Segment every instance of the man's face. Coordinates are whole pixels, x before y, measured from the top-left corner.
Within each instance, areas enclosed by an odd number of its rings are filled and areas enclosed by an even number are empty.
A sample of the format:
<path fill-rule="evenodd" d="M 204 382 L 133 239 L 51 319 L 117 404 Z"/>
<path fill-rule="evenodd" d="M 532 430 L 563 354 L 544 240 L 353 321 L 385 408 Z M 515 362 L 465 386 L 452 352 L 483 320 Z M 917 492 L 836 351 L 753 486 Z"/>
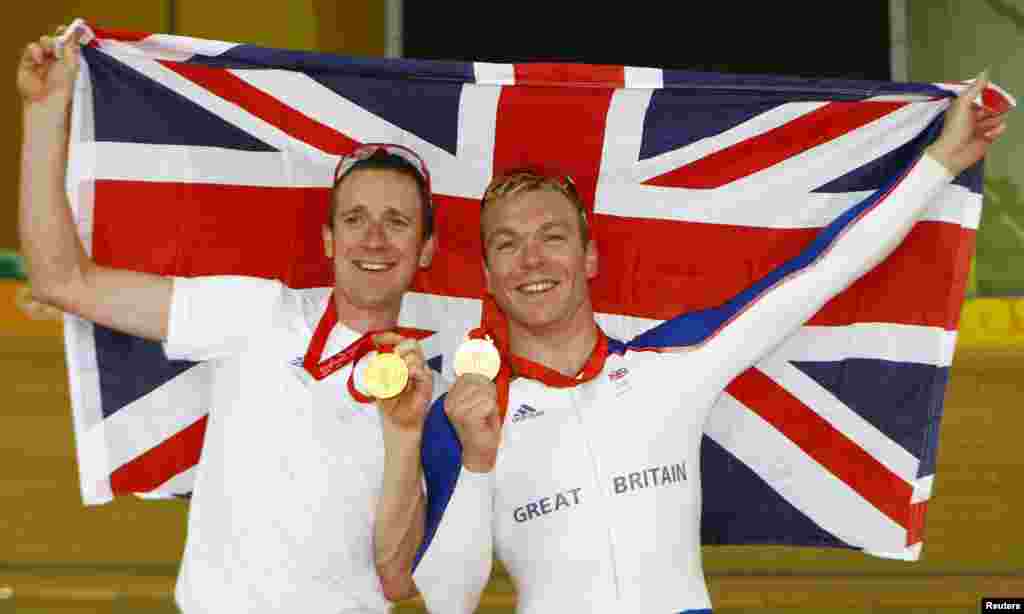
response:
<path fill-rule="evenodd" d="M 433 252 L 434 239 L 423 240 L 423 211 L 419 189 L 414 179 L 395 171 L 383 169 L 357 169 L 345 178 L 334 192 L 336 210 L 332 228 L 325 226 L 323 231 L 326 254 L 334 261 L 335 291 L 355 307 L 362 309 L 393 308 L 399 305 L 403 294 L 409 287 L 418 268 L 428 266 Z"/>
<path fill-rule="evenodd" d="M 481 218 L 485 255 L 485 274 L 488 290 L 511 321 L 531 329 L 545 328 L 569 322 L 581 309 L 590 305 L 588 281 L 597 275 L 597 254 L 592 242 L 582 245 L 580 222 L 575 206 L 567 197 L 554 191 L 535 190 L 490 202 L 484 210 Z"/>

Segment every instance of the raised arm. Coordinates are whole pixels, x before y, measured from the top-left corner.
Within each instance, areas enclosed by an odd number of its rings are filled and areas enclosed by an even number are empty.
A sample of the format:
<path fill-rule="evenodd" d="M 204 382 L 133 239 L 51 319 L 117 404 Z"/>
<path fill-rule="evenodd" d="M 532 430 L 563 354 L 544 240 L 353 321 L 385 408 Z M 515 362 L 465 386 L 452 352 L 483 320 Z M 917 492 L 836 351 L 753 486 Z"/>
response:
<path fill-rule="evenodd" d="M 422 455 L 428 493 L 426 525 L 413 578 L 430 612 L 438 614 L 458 614 L 474 612 L 490 574 L 493 557 L 493 510 L 494 468 L 500 436 L 500 421 L 494 384 L 479 375 L 464 375 L 459 377 L 447 396 L 435 402 L 426 420 Z"/>
<path fill-rule="evenodd" d="M 721 308 L 708 312 L 710 337 L 705 341 L 702 350 L 723 385 L 756 362 L 792 333 L 830 300 L 885 259 L 903 240 L 923 213 L 929 202 L 952 178 L 982 158 L 991 142 L 1006 128 L 1003 117 L 972 105 L 986 84 L 984 78 L 980 78 L 956 99 L 947 113 L 945 125 L 940 136 L 908 170 L 865 200 L 850 209 L 821 231 L 809 247 Z"/>
<path fill-rule="evenodd" d="M 34 298 L 39 301 L 113 329 L 152 340 L 166 339 L 172 291 L 172 279 L 139 272 L 113 269 L 96 265 L 85 252 L 76 231 L 65 189 L 65 172 L 68 156 L 69 111 L 80 55 L 78 43 L 70 40 L 57 57 L 53 37 L 43 37 L 24 48 L 17 72 L 17 87 L 23 103 L 23 134 L 19 196 L 19 235 Z"/>

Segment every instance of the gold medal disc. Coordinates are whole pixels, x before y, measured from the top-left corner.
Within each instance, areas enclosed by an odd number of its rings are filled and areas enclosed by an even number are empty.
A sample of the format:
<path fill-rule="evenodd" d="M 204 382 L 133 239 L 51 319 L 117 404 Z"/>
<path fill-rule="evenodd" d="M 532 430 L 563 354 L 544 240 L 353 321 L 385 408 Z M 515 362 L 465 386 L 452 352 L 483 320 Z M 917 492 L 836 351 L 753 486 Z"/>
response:
<path fill-rule="evenodd" d="M 455 354 L 453 367 L 456 375 L 460 375 L 468 373 L 476 373 L 493 380 L 500 370 L 501 359 L 496 347 L 490 340 L 482 339 L 469 339 L 460 346 Z"/>
<path fill-rule="evenodd" d="M 396 354 L 391 352 L 375 354 L 368 363 L 364 373 L 364 385 L 371 396 L 380 399 L 388 399 L 396 396 L 404 390 L 408 382 L 409 374 L 407 364 Z"/>

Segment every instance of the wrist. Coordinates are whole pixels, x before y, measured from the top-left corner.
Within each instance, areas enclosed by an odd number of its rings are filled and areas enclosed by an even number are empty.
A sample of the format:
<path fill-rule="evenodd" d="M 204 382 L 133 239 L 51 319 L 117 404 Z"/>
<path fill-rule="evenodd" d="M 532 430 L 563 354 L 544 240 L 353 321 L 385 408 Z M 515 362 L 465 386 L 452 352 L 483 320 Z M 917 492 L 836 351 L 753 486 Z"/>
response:
<path fill-rule="evenodd" d="M 66 129 L 69 122 L 71 97 L 65 99 L 49 99 L 39 102 L 32 102 L 24 101 L 23 106 L 23 124 L 26 132 L 39 130 Z"/>
<path fill-rule="evenodd" d="M 961 173 L 963 169 L 958 168 L 954 161 L 953 152 L 937 143 L 934 143 L 925 149 L 925 154 L 944 167 L 950 175 L 955 177 Z"/>
<path fill-rule="evenodd" d="M 386 445 L 391 444 L 403 447 L 415 447 L 418 449 L 422 441 L 423 433 L 423 424 L 413 427 L 404 427 L 398 426 L 392 423 L 385 417 L 382 421 L 382 430 Z"/>

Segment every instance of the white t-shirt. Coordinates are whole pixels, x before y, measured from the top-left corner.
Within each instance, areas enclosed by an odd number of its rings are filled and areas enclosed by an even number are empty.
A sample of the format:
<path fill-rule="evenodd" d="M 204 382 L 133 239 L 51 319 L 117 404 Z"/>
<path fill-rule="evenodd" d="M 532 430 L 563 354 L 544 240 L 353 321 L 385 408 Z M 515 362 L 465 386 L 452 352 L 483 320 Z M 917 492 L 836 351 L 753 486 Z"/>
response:
<path fill-rule="evenodd" d="M 230 276 L 195 278 L 175 278 L 165 352 L 170 359 L 214 362 L 208 393 L 210 414 L 190 508 L 186 546 L 176 589 L 176 600 L 185 613 L 216 612 L 331 614 L 385 612 L 388 608 L 375 568 L 373 545 L 374 514 L 382 482 L 384 452 L 380 416 L 375 405 L 355 402 L 347 389 L 351 365 L 318 382 L 302 368 L 302 359 L 326 305 L 329 291 L 297 291 L 270 280 Z M 361 335 L 338 324 L 330 335 L 322 357 L 338 353 Z M 444 382 L 435 373 L 434 396 L 443 392 Z"/>

